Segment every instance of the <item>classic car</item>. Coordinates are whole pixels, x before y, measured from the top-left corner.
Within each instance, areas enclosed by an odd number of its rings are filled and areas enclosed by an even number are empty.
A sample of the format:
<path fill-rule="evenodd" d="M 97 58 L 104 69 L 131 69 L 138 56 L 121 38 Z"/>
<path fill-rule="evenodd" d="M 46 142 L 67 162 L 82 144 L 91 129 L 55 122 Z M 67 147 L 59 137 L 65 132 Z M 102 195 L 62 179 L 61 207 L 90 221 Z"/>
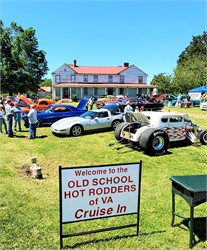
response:
<path fill-rule="evenodd" d="M 207 102 L 201 102 L 200 105 L 200 109 L 203 110 L 207 110 Z"/>
<path fill-rule="evenodd" d="M 126 107 L 126 103 L 129 101 L 133 109 L 135 109 L 136 105 L 139 108 L 143 106 L 145 111 L 155 111 L 162 110 L 164 106 L 163 103 L 159 102 L 157 103 L 148 101 L 144 99 L 140 98 L 126 98 L 128 99 L 124 99 L 120 102 L 112 102 L 108 104 L 107 104 L 103 107 L 112 110 L 116 110 L 117 108 L 117 111 L 124 112 L 124 108 Z"/>
<path fill-rule="evenodd" d="M 136 146 L 144 150 L 146 154 L 151 155 L 160 155 L 164 154 L 167 150 L 169 146 L 170 142 L 178 142 L 186 140 L 192 143 L 200 143 L 207 146 L 207 130 L 203 129 L 188 119 L 187 114 L 176 113 L 170 112 L 152 112 L 154 111 L 145 112 L 145 111 L 141 113 L 130 112 L 125 114 L 125 118 L 126 122 L 124 122 L 118 125 L 115 130 L 114 135 L 118 142 Z"/>
<path fill-rule="evenodd" d="M 22 108 L 23 112 L 24 113 L 28 113 L 30 110 L 30 105 L 33 104 L 35 105 L 35 109 L 39 111 L 46 109 L 48 106 L 55 103 L 53 100 L 45 98 L 40 98 L 38 99 L 34 102 L 28 98 L 23 95 L 21 95 L 17 98 L 19 99 L 18 102 L 20 107 Z"/>
<path fill-rule="evenodd" d="M 78 106 L 76 107 L 66 104 L 53 104 L 49 106 L 43 111 L 38 112 L 37 115 L 38 122 L 38 126 L 49 125 L 63 118 L 75 116 L 79 116 L 85 112 L 86 112 L 85 107 L 87 100 L 83 99 L 85 100 L 81 100 Z M 29 126 L 28 118 L 28 114 L 24 114 L 22 117 L 25 127 L 28 128 Z"/>
<path fill-rule="evenodd" d="M 115 113 L 113 114 L 107 109 L 101 109 L 97 110 L 91 110 L 86 112 L 79 117 L 75 117 L 65 118 L 60 120 L 56 122 L 51 125 L 51 130 L 54 135 L 71 135 L 76 137 L 81 135 L 85 132 L 94 131 L 100 131 L 108 129 L 112 129 L 114 130 L 117 126 L 119 124 L 123 121 L 123 114 L 119 113 Z"/>

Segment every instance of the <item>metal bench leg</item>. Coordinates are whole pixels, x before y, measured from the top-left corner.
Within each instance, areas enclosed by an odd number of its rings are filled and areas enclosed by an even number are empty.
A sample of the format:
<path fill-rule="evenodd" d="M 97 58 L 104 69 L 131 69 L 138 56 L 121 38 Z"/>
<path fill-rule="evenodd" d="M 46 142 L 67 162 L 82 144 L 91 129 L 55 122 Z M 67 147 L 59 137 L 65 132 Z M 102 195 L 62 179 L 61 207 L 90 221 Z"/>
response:
<path fill-rule="evenodd" d="M 190 220 L 189 224 L 190 234 L 189 247 L 192 248 L 193 246 L 193 234 L 194 220 L 194 208 L 190 206 Z"/>
<path fill-rule="evenodd" d="M 171 226 L 175 225 L 174 224 L 175 214 L 175 195 L 172 191 L 172 217 Z"/>

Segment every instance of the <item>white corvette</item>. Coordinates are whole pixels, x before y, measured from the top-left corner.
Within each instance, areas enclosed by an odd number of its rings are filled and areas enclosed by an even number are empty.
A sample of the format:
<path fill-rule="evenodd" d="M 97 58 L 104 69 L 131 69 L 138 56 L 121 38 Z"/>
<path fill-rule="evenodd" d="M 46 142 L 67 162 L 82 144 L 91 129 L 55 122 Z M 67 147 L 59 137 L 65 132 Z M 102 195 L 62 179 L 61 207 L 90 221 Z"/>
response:
<path fill-rule="evenodd" d="M 78 136 L 82 135 L 85 131 L 91 131 L 107 129 L 111 129 L 115 130 L 115 129 L 119 123 L 120 124 L 123 120 L 123 114 L 118 112 L 114 114 L 113 114 L 107 109 L 101 109 L 97 110 L 91 110 L 86 112 L 80 116 L 74 117 L 64 118 L 56 122 L 51 125 L 51 130 L 54 135 L 67 135 Z"/>
<path fill-rule="evenodd" d="M 201 102 L 200 105 L 200 109 L 203 110 L 207 110 L 207 102 Z"/>

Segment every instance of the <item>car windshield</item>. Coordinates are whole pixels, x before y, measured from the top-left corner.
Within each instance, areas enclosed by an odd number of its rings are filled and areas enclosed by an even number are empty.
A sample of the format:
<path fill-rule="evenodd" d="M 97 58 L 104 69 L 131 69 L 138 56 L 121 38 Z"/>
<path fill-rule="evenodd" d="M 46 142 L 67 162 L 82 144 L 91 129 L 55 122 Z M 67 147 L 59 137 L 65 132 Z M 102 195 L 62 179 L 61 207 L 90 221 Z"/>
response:
<path fill-rule="evenodd" d="M 80 117 L 88 119 L 89 118 L 93 119 L 97 114 L 97 112 L 92 111 L 88 111 L 86 112 L 81 115 L 80 116 Z"/>
<path fill-rule="evenodd" d="M 51 107 L 51 105 L 48 106 L 48 107 L 44 109 L 44 112 L 47 113 L 51 113 L 52 112 Z"/>

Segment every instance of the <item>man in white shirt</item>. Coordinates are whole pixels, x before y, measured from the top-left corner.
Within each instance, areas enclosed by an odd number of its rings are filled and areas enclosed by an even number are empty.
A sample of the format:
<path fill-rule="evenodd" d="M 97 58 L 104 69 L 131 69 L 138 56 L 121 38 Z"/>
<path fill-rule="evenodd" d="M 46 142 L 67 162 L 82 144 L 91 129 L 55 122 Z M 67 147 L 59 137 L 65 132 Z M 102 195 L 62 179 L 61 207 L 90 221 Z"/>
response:
<path fill-rule="evenodd" d="M 11 99 L 7 100 L 7 104 L 5 105 L 5 109 L 6 115 L 8 122 L 8 137 L 14 137 L 13 130 L 12 131 L 13 121 L 13 111 L 11 105 L 11 100 L 9 100 Z"/>
<path fill-rule="evenodd" d="M 128 100 L 126 103 L 126 107 L 124 109 L 124 113 L 128 112 L 133 111 L 133 109 L 130 105 L 130 102 Z"/>
<path fill-rule="evenodd" d="M 37 123 L 38 122 L 37 117 L 37 112 L 35 108 L 35 105 L 33 104 L 31 105 L 30 106 L 30 110 L 28 114 L 29 126 L 29 137 L 27 138 L 31 139 L 34 139 L 36 137 L 36 133 Z"/>

